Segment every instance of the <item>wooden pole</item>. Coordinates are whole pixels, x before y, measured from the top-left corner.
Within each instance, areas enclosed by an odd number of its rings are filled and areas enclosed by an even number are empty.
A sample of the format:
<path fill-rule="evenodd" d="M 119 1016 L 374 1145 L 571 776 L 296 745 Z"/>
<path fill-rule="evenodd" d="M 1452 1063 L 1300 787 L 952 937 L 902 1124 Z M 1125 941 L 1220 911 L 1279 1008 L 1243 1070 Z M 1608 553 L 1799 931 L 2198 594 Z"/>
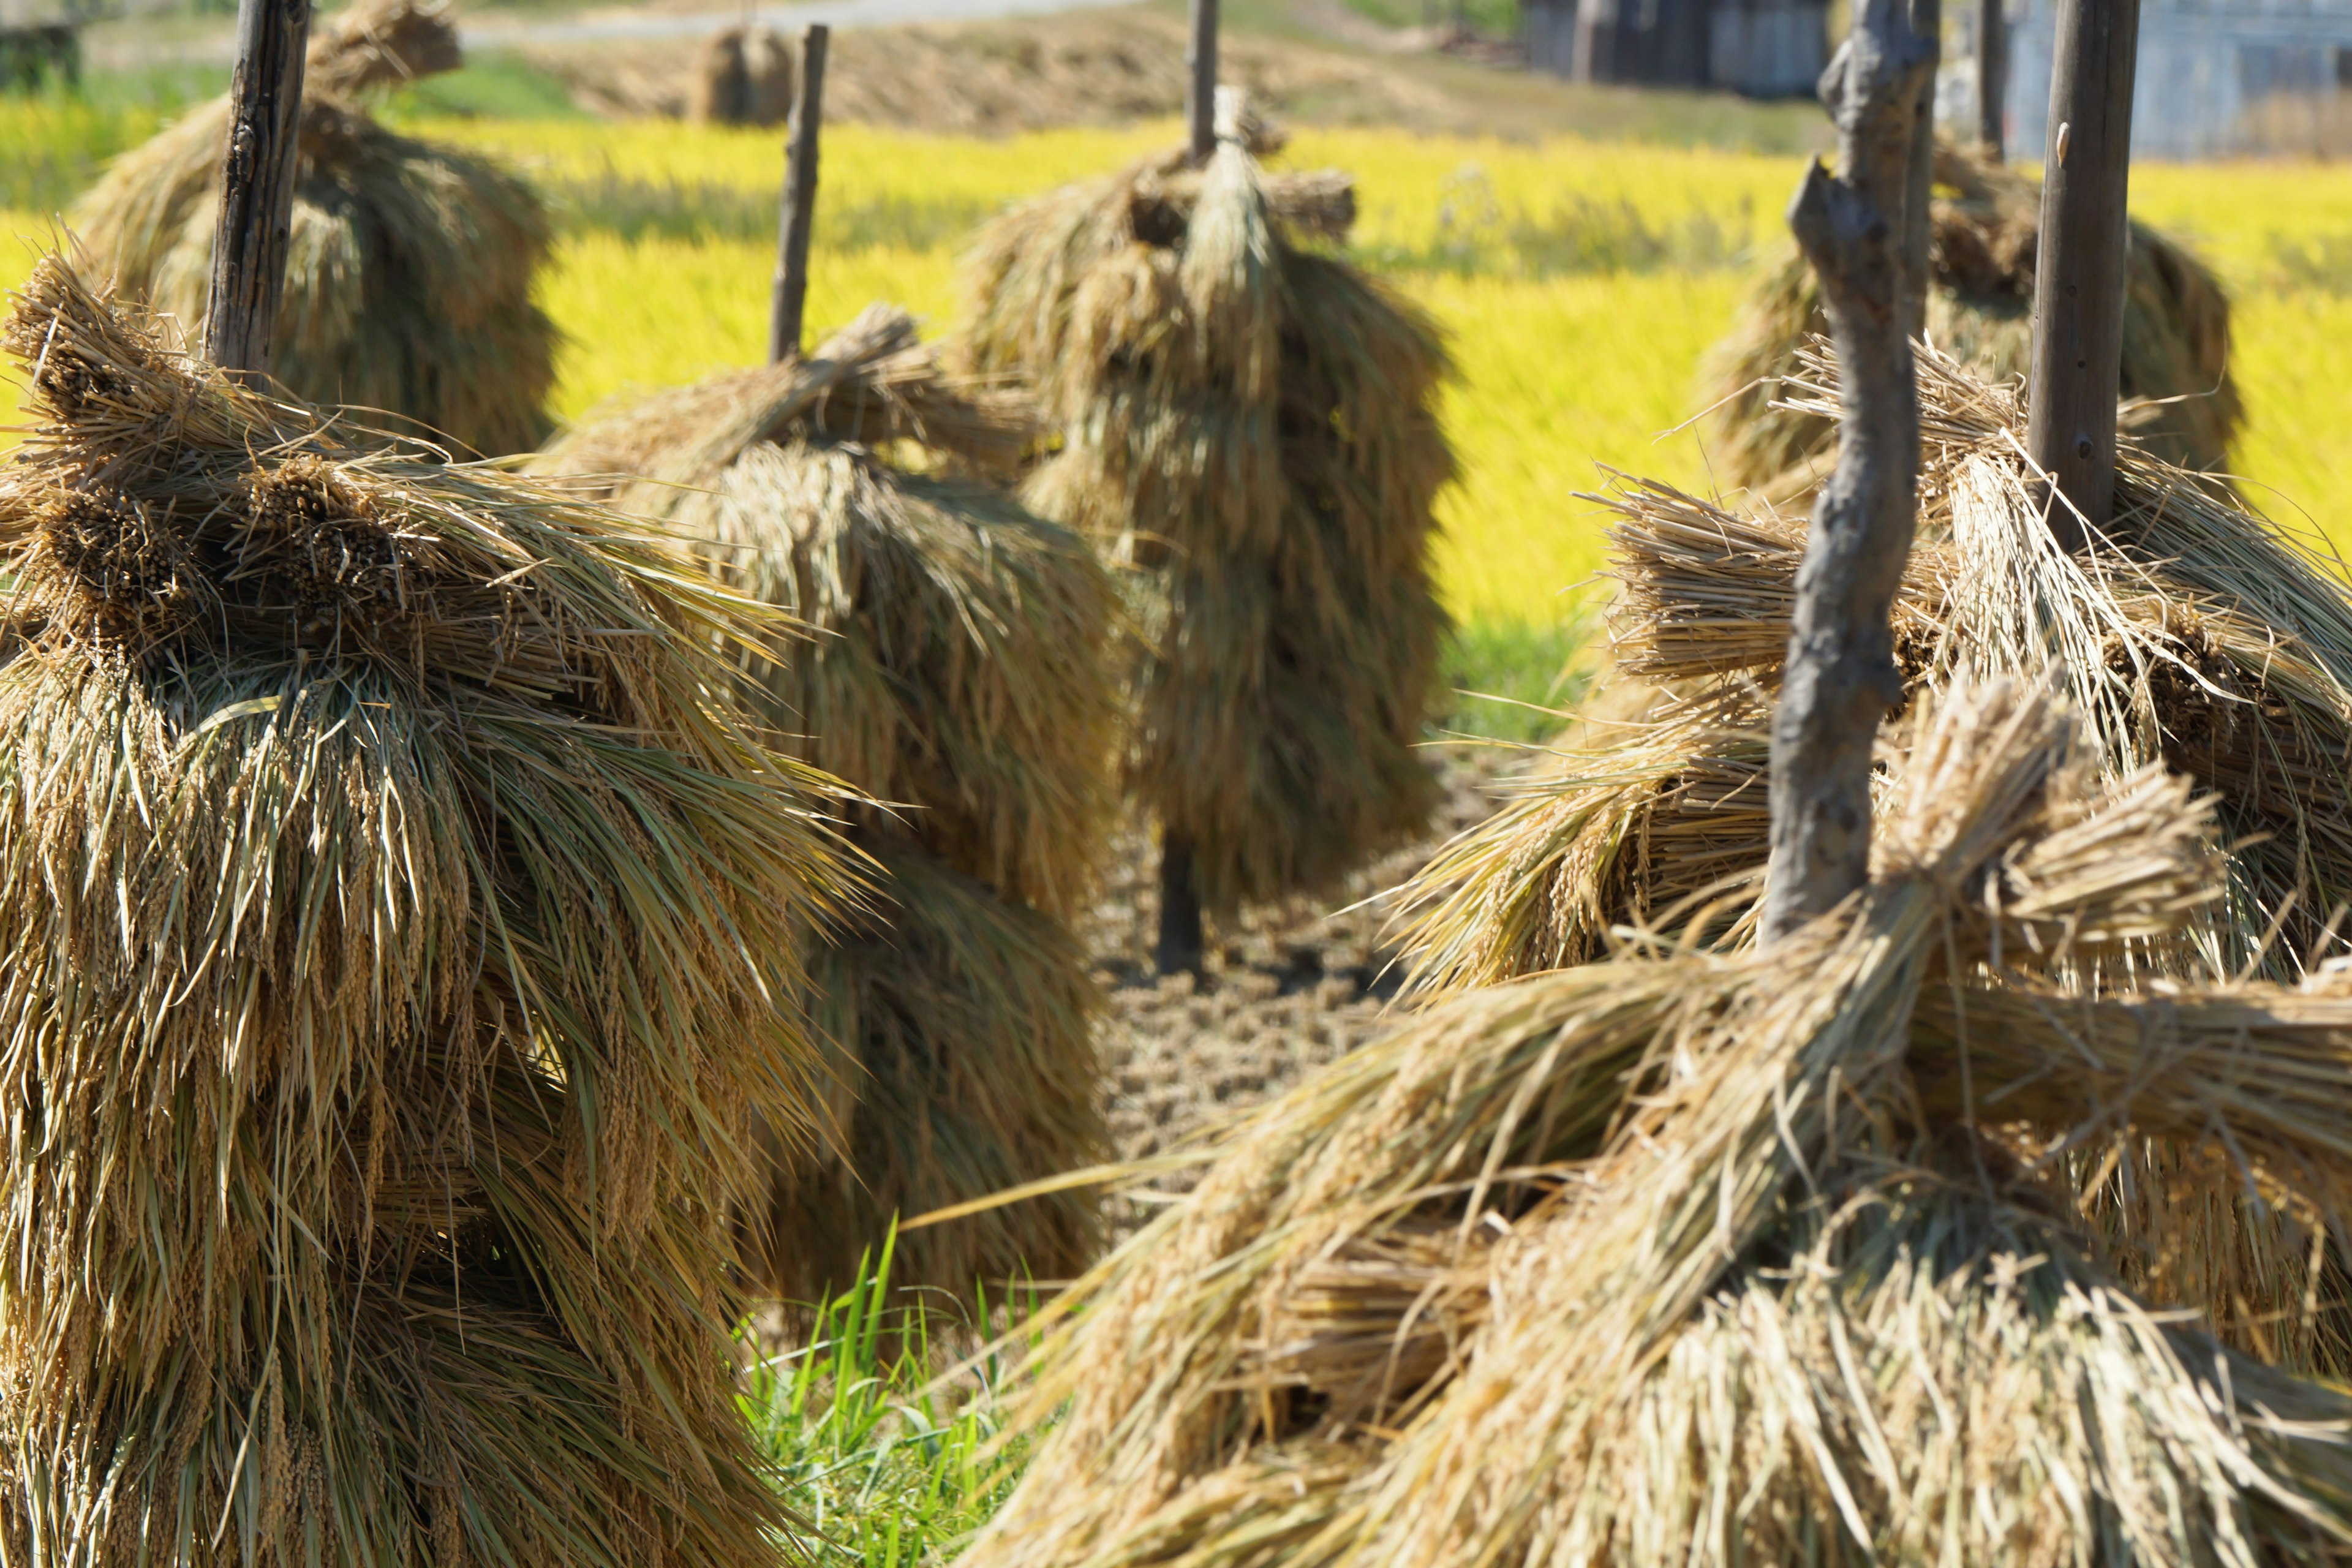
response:
<path fill-rule="evenodd" d="M 1930 279 L 1935 116 L 1935 66 L 1940 60 L 1941 0 L 1910 0 L 1908 25 L 1912 33 L 1929 51 L 1929 65 L 1917 93 L 1912 129 L 1907 174 L 1903 195 L 1903 279 L 1906 331 L 1913 339 L 1925 338 Z"/>
<path fill-rule="evenodd" d="M 240 0 L 230 124 L 207 304 L 204 353 L 212 362 L 230 371 L 265 376 L 270 369 L 272 339 L 282 292 L 290 231 L 310 0 Z"/>
<path fill-rule="evenodd" d="M 1978 0 L 1977 34 L 1977 61 L 1979 137 L 1980 151 L 1990 160 L 2000 163 L 2005 156 L 2005 120 L 2007 47 L 2006 22 L 2003 0 Z"/>
<path fill-rule="evenodd" d="M 1817 162 L 1809 171 L 1788 213 L 1793 235 L 1818 274 L 1841 369 L 1840 445 L 1835 470 L 1820 496 L 1800 573 L 1788 662 L 1770 733 L 1770 847 L 1760 940 L 1769 945 L 1838 905 L 1867 882 L 1872 812 L 1869 778 L 1878 722 L 1900 693 L 1888 618 L 1914 532 L 1919 445 L 1916 388 L 1905 310 L 1902 226 L 1920 92 L 1934 68 L 1935 43 L 1914 33 L 1906 0 L 1862 0 L 1852 34 L 1822 78 L 1822 92 L 1838 124 L 1840 172 L 1833 177 Z"/>
<path fill-rule="evenodd" d="M 1215 94 L 1218 63 L 1218 0 L 1190 0 L 1190 34 L 1187 54 L 1188 70 L 1186 105 L 1190 157 L 1194 165 L 1205 164 L 1215 147 Z"/>
<path fill-rule="evenodd" d="M 2052 531 L 2070 551 L 2084 544 L 2084 524 L 2103 529 L 2111 515 L 2126 274 L 2127 179 L 2139 8 L 2138 0 L 2060 0 L 2037 257 L 2028 398 L 2028 452 L 2060 492 L 2047 502 Z"/>
<path fill-rule="evenodd" d="M 1205 949 L 1203 917 L 1199 895 L 1194 847 L 1189 837 L 1163 830 L 1160 872 L 1160 903 L 1156 963 L 1160 973 L 1201 973 Z"/>
<path fill-rule="evenodd" d="M 770 356 L 772 363 L 801 354 L 813 216 L 818 179 L 823 81 L 829 29 L 824 24 L 811 24 L 805 28 L 801 64 L 788 130 L 785 174 L 780 225 L 778 265 L 773 282 Z"/>

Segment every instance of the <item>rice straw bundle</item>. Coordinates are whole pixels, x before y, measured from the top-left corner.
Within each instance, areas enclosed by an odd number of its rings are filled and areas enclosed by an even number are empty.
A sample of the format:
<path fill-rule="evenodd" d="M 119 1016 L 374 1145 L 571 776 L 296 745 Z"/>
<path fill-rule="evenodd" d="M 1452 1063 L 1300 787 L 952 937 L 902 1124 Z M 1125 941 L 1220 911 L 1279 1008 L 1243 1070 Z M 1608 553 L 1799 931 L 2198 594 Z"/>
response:
<path fill-rule="evenodd" d="M 17 1563 L 735 1565 L 768 1552 L 781 1511 L 733 1405 L 728 1215 L 753 1180 L 748 1112 L 803 1139 L 821 1107 L 821 1054 L 776 1004 L 796 983 L 795 932 L 841 899 L 839 847 L 814 813 L 832 783 L 757 745 L 720 699 L 733 671 L 721 648 L 772 637 L 773 613 L 721 591 L 636 522 L 513 478 L 401 447 L 345 445 L 337 418 L 272 400 L 172 351 L 158 322 L 102 300 L 55 258 L 39 263 L 5 330 L 38 424 L 0 479 L 15 654 L 0 670 L 0 914 L 10 935 L 0 1051 L 0 1205 L 12 1242 L 0 1273 L 0 1541 Z"/>
<path fill-rule="evenodd" d="M 667 521 L 702 542 L 719 575 L 744 594 L 787 610 L 814 632 L 744 666 L 744 678 L 789 748 L 883 803 L 853 812 L 854 838 L 887 869 L 883 908 L 815 943 L 821 1031 L 847 1060 L 847 1161 L 797 1153 L 781 1161 L 752 1250 L 761 1288 L 798 1301 L 850 1283 L 863 1251 L 880 1246 L 894 1211 L 921 1214 L 1097 1159 L 1092 1018 L 1097 986 L 1066 924 L 1087 898 L 1107 829 L 1117 700 L 1106 655 L 1116 591 L 1087 544 L 978 480 L 894 468 L 877 449 L 910 442 L 934 468 L 993 468 L 1016 460 L 1033 433 L 1024 404 L 944 378 L 905 313 L 875 307 L 806 359 L 718 377 L 594 421 L 552 447 L 541 466 L 557 474 L 614 476 L 616 505 Z M 982 1279 L 1069 1276 L 1093 1255 L 1093 1203 L 1072 1194 L 923 1232 L 898 1253 L 898 1281 L 962 1295 Z"/>
<path fill-rule="evenodd" d="M 2115 521 L 2089 552 L 2070 556 L 2053 543 L 2022 454 L 2023 418 L 2011 393 L 1979 384 L 1947 357 L 1918 358 L 1925 441 L 1920 533 L 1895 612 L 1896 658 L 1913 692 L 2005 675 L 2059 679 L 2087 720 L 2110 777 L 2159 758 L 2216 793 L 2231 854 L 2230 899 L 2205 924 L 2189 972 L 2232 971 L 2256 958 L 2290 972 L 2325 958 L 2333 912 L 2352 892 L 2352 595 L 2303 545 L 2244 507 L 2224 484 L 2168 465 L 2129 441 L 2120 449 Z M 1454 845 L 1423 878 L 1412 934 L 1422 984 L 1434 989 L 1488 982 L 1580 959 L 1669 900 L 1635 906 L 1602 887 L 1564 840 L 1548 847 L 1544 825 L 1575 819 L 1585 840 L 1633 841 L 1658 795 L 1654 788 L 1596 795 L 1594 781 L 1627 772 L 1662 780 L 1744 759 L 1691 741 L 1687 725 L 1657 732 L 1679 758 L 1640 745 L 1621 755 L 1561 758 L 1527 785 L 1523 804 Z M 1761 697 L 1779 678 L 1804 526 L 1769 512 L 1744 519 L 1663 486 L 1624 480 L 1612 496 L 1615 568 L 1624 585 L 1613 632 L 1621 668 L 1685 692 L 1690 711 Z M 1715 818 L 1706 868 L 1727 878 L 1762 868 L 1768 846 L 1759 802 L 1750 822 Z M 1793 405 L 1817 415 L 1833 408 L 1834 368 L 1810 349 L 1789 383 Z M 1549 923 L 1494 923 L 1548 876 L 1568 879 Z M 1734 910 L 1723 910 L 1717 931 L 1740 932 Z"/>
<path fill-rule="evenodd" d="M 541 201 L 526 184 L 478 157 L 392 132 L 373 121 L 362 105 L 370 91 L 458 65 L 457 33 L 442 5 L 414 0 L 360 0 L 313 42 L 307 68 L 286 283 L 274 338 L 275 374 L 299 397 L 390 413 L 483 454 L 527 451 L 546 434 L 557 329 L 531 300 L 531 282 L 551 240 Z M 68 215 L 89 269 L 178 321 L 192 342 L 202 339 L 230 109 L 224 96 L 121 157 Z"/>
<path fill-rule="evenodd" d="M 1169 842 L 1192 845 L 1196 891 L 1206 911 L 1329 887 L 1377 850 L 1421 828 L 1436 799 L 1432 773 L 1414 753 L 1447 624 L 1431 575 L 1432 501 L 1454 469 L 1432 405 L 1448 364 L 1433 323 L 1349 266 L 1304 244 L 1353 215 L 1331 181 L 1266 176 L 1239 142 L 1224 141 L 1198 173 L 1175 157 L 1149 160 L 1109 180 L 1069 188 L 1008 214 L 983 234 L 970 266 L 969 353 L 982 370 L 1019 372 L 1033 383 L 1065 446 L 1031 478 L 1024 495 L 1042 512 L 1107 541 L 1116 560 L 1146 569 L 1133 678 L 1139 713 L 1126 769 L 1129 795 L 1160 821 Z"/>
<path fill-rule="evenodd" d="M 2002 1044 L 2003 1076 L 1971 1075 L 1984 1039 L 1967 1009 L 2108 949 L 2147 942 L 2192 914 L 2215 874 L 2205 810 L 2159 768 L 2094 789 L 2074 716 L 2009 684 L 1954 695 L 1916 718 L 1913 744 L 1895 760 L 1871 888 L 1769 955 L 1629 957 L 1467 994 L 1328 1068 L 1226 1133 L 1202 1184 L 1073 1289 L 1044 1346 L 1027 1424 L 1044 1432 L 1021 1485 L 965 1561 L 969 1568 L 1167 1563 L 1414 1564 L 1931 1561 L 1967 1563 L 2332 1561 L 2352 1550 L 2352 1397 L 2221 1348 L 2201 1330 L 2145 1310 L 2066 1214 L 2048 1158 L 2111 1127 L 2195 1128 L 2330 1222 L 2351 1162 L 2318 1107 L 2352 1089 L 2352 1016 L 2336 997 L 2269 986 L 2080 1004 L 2103 1018 L 2096 1078 L 2067 1071 L 2063 1023 Z M 2020 1079 L 2032 1104 L 1988 1109 L 1977 1096 Z M 2273 1100 L 2265 1068 L 2305 1075 Z"/>
<path fill-rule="evenodd" d="M 2216 471 L 2224 466 L 2243 411 L 2230 374 L 2229 303 L 2217 278 L 2179 242 L 2147 226 L 2134 223 L 2127 247 L 2122 370 L 2123 425 L 2147 451 L 2180 467 Z M 1938 144 L 1936 158 L 1927 337 L 1937 347 L 1988 383 L 2021 382 L 2028 363 L 2040 198 L 2038 183 L 1972 151 Z M 1801 351 L 1829 330 L 1812 269 L 1793 251 L 1766 271 L 1740 321 L 1711 357 L 1707 402 L 1717 406 L 1708 450 L 1724 484 L 1788 500 L 1826 474 L 1835 420 L 1783 399 L 1781 379 L 1798 371 Z"/>

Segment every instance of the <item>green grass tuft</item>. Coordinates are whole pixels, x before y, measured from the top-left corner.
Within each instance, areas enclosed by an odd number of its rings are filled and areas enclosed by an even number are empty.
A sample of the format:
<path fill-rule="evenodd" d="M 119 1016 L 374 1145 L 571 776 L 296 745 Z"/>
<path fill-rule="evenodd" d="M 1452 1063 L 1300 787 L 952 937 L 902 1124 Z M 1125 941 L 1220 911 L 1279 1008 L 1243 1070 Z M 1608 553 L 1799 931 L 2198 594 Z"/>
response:
<path fill-rule="evenodd" d="M 937 1313 L 891 1306 L 889 1278 L 894 1234 L 875 1267 L 862 1269 L 853 1286 L 815 1310 L 797 1347 L 755 1363 L 745 1381 L 742 1400 L 759 1450 L 775 1467 L 788 1504 L 814 1531 L 798 1544 L 814 1563 L 873 1568 L 910 1568 L 949 1562 L 1007 1497 L 1026 1457 L 1025 1443 L 991 1452 L 999 1430 L 999 1395 L 1011 1370 L 992 1353 L 946 1379 L 938 1373 L 950 1359 L 931 1338 Z"/>
<path fill-rule="evenodd" d="M 1578 656 L 1597 633 L 1590 613 L 1579 609 L 1549 623 L 1501 620 L 1475 620 L 1457 628 L 1442 665 L 1452 700 L 1433 726 L 1444 733 L 1517 744 L 1539 743 L 1556 733 L 1566 721 L 1561 710 L 1581 699 L 1590 676 Z"/>

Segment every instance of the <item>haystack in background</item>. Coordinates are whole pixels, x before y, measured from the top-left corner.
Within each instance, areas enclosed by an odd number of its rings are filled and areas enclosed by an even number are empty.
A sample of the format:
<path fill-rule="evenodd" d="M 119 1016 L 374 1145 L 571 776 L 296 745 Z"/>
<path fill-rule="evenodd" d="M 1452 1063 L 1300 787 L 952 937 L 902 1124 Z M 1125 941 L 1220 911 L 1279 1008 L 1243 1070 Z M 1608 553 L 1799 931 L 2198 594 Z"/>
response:
<path fill-rule="evenodd" d="M 386 412 L 486 455 L 527 450 L 546 436 L 557 329 L 531 300 L 531 282 L 551 240 L 546 210 L 528 185 L 478 156 L 398 134 L 377 125 L 363 107 L 370 91 L 458 65 L 457 33 L 443 5 L 407 0 L 361 0 L 313 41 L 308 64 L 286 284 L 274 341 L 275 375 L 300 398 Z M 67 216 L 89 270 L 177 321 L 191 342 L 201 342 L 230 107 L 223 97 L 120 158 Z"/>
<path fill-rule="evenodd" d="M 1945 698 L 1892 761 L 1889 804 L 1866 896 L 1764 956 L 1628 958 L 1472 993 L 1342 1060 L 1231 1131 L 1200 1185 L 1077 1286 L 1059 1307 L 1022 1425 L 1037 1441 L 1019 1488 L 964 1560 L 969 1568 L 1296 1562 L 1449 1568 L 1492 1563 L 1674 1563 L 1920 1561 L 2069 1568 L 2089 1562 L 2332 1562 L 2352 1547 L 2352 1461 L 2339 1438 L 2352 1399 L 2221 1347 L 2198 1328 L 2144 1309 L 2076 1227 L 2042 1155 L 2117 1127 L 2213 1137 L 2242 1173 L 2329 1223 L 2340 1219 L 2352 1154 L 2335 1108 L 2352 1087 L 2352 999 L 2263 985 L 2097 1004 L 2061 994 L 2056 974 L 2092 954 L 2160 939 L 2210 895 L 2210 826 L 2184 782 L 2154 768 L 2105 788 L 2072 756 L 2078 719 L 2011 684 Z"/>
<path fill-rule="evenodd" d="M 787 41 L 772 26 L 751 25 L 723 28 L 708 38 L 698 61 L 688 111 L 690 118 L 706 123 L 764 127 L 782 126 L 790 118 L 796 80 L 795 57 Z"/>
<path fill-rule="evenodd" d="M 625 510 L 665 519 L 704 544 L 723 580 L 793 615 L 808 630 L 743 669 L 783 744 L 885 804 L 856 810 L 852 835 L 887 871 L 876 909 L 813 941 L 823 1031 L 845 1059 L 847 1160 L 790 1152 L 752 1222 L 755 1275 L 764 1289 L 800 1302 L 851 1282 L 862 1252 L 879 1247 L 894 1213 L 910 1216 L 1092 1163 L 1098 1155 L 1093 978 L 1066 925 L 1089 891 L 1108 824 L 1117 704 L 1107 657 L 1116 592 L 1085 542 L 976 479 L 896 468 L 882 454 L 904 442 L 937 470 L 1003 468 L 1018 458 L 1034 434 L 1024 404 L 948 382 L 903 313 L 876 307 L 807 358 L 717 377 L 593 420 L 551 448 L 541 468 L 571 476 L 635 475 L 614 497 Z M 1090 1197 L 1072 1194 L 909 1234 L 897 1250 L 896 1279 L 961 1295 L 1011 1279 L 1069 1277 L 1092 1257 L 1097 1226 Z"/>
<path fill-rule="evenodd" d="M 1129 793 L 1169 838 L 1192 844 L 1199 894 L 1207 911 L 1328 888 L 1378 850 L 1422 828 L 1436 795 L 1431 771 L 1415 752 L 1448 623 L 1433 583 L 1431 506 L 1454 468 L 1433 405 L 1448 364 L 1434 325 L 1370 279 L 1307 242 L 1344 230 L 1353 202 L 1332 177 L 1266 176 L 1242 145 L 1227 140 L 1197 174 L 1165 157 L 1016 209 L 984 232 L 971 263 L 968 353 L 981 370 L 1017 372 L 1034 384 L 1065 443 L 1024 490 L 1037 510 L 1104 541 L 1118 562 L 1141 568 L 1132 674 L 1137 721 L 1125 770 Z"/>
<path fill-rule="evenodd" d="M 1894 616 L 1897 659 L 1911 692 L 2003 674 L 2064 679 L 2112 777 L 2159 758 L 2215 793 L 2229 843 L 2229 894 L 2164 965 L 2184 974 L 2233 973 L 2252 961 L 2291 977 L 2340 952 L 2352 876 L 2352 593 L 2302 543 L 2243 505 L 2225 483 L 2168 464 L 2126 439 L 2120 448 L 2115 517 L 2104 538 L 2079 558 L 2055 545 L 2024 470 L 2023 418 L 2011 390 L 1985 386 L 1948 358 L 1918 359 L 1926 448 L 1919 531 Z M 1805 525 L 1766 510 L 1746 518 L 1663 486 L 1626 480 L 1601 500 L 1614 510 L 1613 566 L 1623 585 L 1612 631 L 1619 668 L 1662 689 L 1641 724 L 1565 748 L 1509 810 L 1448 847 L 1418 881 L 1409 943 L 1420 985 L 1441 991 L 1589 959 L 1627 925 L 1711 942 L 1741 938 L 1768 852 L 1762 791 L 1725 788 L 1759 759 L 1766 702 L 1784 657 Z M 1787 382 L 1792 413 L 1826 419 L 1834 407 L 1834 367 L 1809 349 Z M 1659 851 L 1668 842 L 1704 846 L 1688 859 Z"/>
<path fill-rule="evenodd" d="M 0 1057 L 0 1100 L 22 1110 L 0 1154 L 0 1204 L 12 1238 L 0 1283 L 0 1534 L 13 1561 L 130 1564 L 404 1563 L 730 1568 L 768 1557 L 783 1520 L 734 1403 L 729 1215 L 752 1186 L 749 1110 L 804 1137 L 822 1107 L 821 1053 L 776 1003 L 794 986 L 797 930 L 839 900 L 841 850 L 816 814 L 830 783 L 763 748 L 715 696 L 732 675 L 719 647 L 773 635 L 773 613 L 720 590 L 635 521 L 524 481 L 401 447 L 344 445 L 337 418 L 268 399 L 171 350 L 158 323 L 93 296 L 61 261 L 40 262 L 5 329 L 38 424 L 0 480 L 15 654 L 0 674 L 0 899 L 10 947 L 0 1029 L 34 1047 Z"/>
<path fill-rule="evenodd" d="M 2217 278 L 2178 241 L 2146 225 L 2133 223 L 2126 257 L 2121 388 L 2126 405 L 2121 426 L 2147 451 L 2180 468 L 2221 470 L 2243 414 L 2230 365 L 2229 302 Z M 1937 347 L 1984 381 L 2021 381 L 2028 368 L 2040 198 L 2039 184 L 2007 165 L 1986 162 L 1971 151 L 1937 146 L 1927 335 Z M 1764 276 L 1739 324 L 1711 355 L 1705 402 L 1715 406 L 1707 448 L 1720 483 L 1787 500 L 1810 489 L 1830 468 L 1835 419 L 1817 411 L 1790 407 L 1781 397 L 1781 379 L 1798 372 L 1801 350 L 1829 331 L 1816 280 L 1804 258 L 1792 253 Z"/>

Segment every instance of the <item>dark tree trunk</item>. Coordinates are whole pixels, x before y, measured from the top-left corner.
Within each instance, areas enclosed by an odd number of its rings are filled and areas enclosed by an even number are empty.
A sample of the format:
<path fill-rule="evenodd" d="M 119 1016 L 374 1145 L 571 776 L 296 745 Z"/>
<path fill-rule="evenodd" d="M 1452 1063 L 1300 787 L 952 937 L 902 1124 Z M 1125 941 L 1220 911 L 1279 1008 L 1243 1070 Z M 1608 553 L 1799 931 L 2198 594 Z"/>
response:
<path fill-rule="evenodd" d="M 2003 0 L 1978 0 L 1978 52 L 1977 57 L 1979 140 L 1983 155 L 1998 163 L 2005 157 L 2005 121 L 2007 38 Z"/>
<path fill-rule="evenodd" d="M 1816 163 L 1790 207 L 1790 228 L 1819 277 L 1841 367 L 1840 446 L 1836 468 L 1817 505 L 1802 564 L 1784 682 L 1773 718 L 1770 755 L 1771 840 L 1761 939 L 1768 945 L 1836 906 L 1866 883 L 1871 826 L 1870 770 L 1877 726 L 1899 691 L 1888 618 L 1913 535 L 1918 458 L 1918 409 L 1906 314 L 1903 223 L 1923 79 L 1933 73 L 1935 43 L 1913 33 L 1906 0 L 1864 0 L 1853 33 L 1823 76 L 1822 91 L 1838 123 L 1841 171 L 1834 177 Z"/>
<path fill-rule="evenodd" d="M 1160 873 L 1160 906 L 1156 961 L 1160 973 L 1201 973 L 1205 947 L 1202 916 L 1192 846 L 1189 838 L 1178 834 L 1164 833 Z"/>
<path fill-rule="evenodd" d="M 296 174 L 310 0 L 240 0 L 230 126 L 207 306 L 205 353 L 213 363 L 231 371 L 264 375 L 270 370 L 272 337 L 283 289 Z"/>
<path fill-rule="evenodd" d="M 780 222 L 778 263 L 772 289 L 770 357 L 772 363 L 801 354 L 813 216 L 818 179 L 823 82 L 829 30 L 824 24 L 811 24 L 804 32 L 802 59 L 788 131 L 785 175 Z"/>
<path fill-rule="evenodd" d="M 2059 492 L 2048 501 L 2049 526 L 2066 549 L 2082 548 L 2085 527 L 2105 528 L 2112 509 L 2127 236 L 2127 178 L 2138 20 L 2138 0 L 2063 0 L 2059 9 L 2036 271 L 2028 401 L 2028 452 Z"/>
<path fill-rule="evenodd" d="M 1215 147 L 1215 101 L 1218 68 L 1219 0 L 1190 0 L 1190 36 L 1187 52 L 1186 110 L 1190 157 L 1194 164 L 1205 164 Z"/>

